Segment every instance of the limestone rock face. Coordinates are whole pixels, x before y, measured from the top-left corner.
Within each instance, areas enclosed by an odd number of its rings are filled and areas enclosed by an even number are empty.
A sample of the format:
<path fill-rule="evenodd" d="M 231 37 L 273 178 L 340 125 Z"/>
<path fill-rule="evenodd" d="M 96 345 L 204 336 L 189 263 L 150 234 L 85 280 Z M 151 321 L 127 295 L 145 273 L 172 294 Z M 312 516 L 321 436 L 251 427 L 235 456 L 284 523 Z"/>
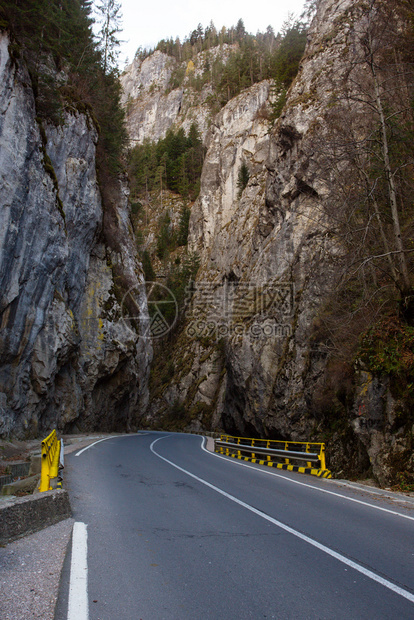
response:
<path fill-rule="evenodd" d="M 164 138 L 168 129 L 177 129 L 182 127 L 187 134 L 192 123 L 196 121 L 201 135 L 205 137 L 213 115 L 209 100 L 213 93 L 211 85 L 206 82 L 199 91 L 194 86 L 195 80 L 202 78 L 203 71 L 207 62 L 211 64 L 218 57 L 225 63 L 234 46 L 225 44 L 197 54 L 190 63 L 179 61 L 158 50 L 143 60 L 136 58 L 125 70 L 121 76 L 123 91 L 122 102 L 125 108 L 127 127 L 132 146 L 142 144 L 144 140 L 155 141 Z M 181 73 L 180 80 L 169 83 L 174 72 Z"/>
<path fill-rule="evenodd" d="M 320 172 L 314 146 L 329 139 L 329 129 L 325 121 L 326 111 L 347 87 L 347 73 L 355 59 L 356 39 L 354 26 L 363 14 L 363 8 L 352 0 L 321 0 L 308 37 L 308 43 L 299 73 L 289 92 L 285 109 L 270 135 L 267 123 L 261 119 L 260 108 L 268 99 L 269 83 L 255 85 L 228 103 L 213 120 L 206 136 L 207 153 L 203 169 L 200 194 L 192 211 L 190 223 L 190 249 L 201 256 L 201 266 L 187 311 L 185 328 L 177 337 L 171 356 L 175 370 L 174 379 L 157 385 L 148 413 L 148 420 L 154 421 L 183 405 L 187 416 L 183 422 L 190 429 L 222 429 L 233 434 L 305 441 L 325 434 L 329 437 L 328 452 L 332 469 L 360 472 L 370 468 L 383 484 L 391 479 L 391 458 L 406 451 L 409 444 L 402 431 L 391 432 L 397 406 L 387 388 L 387 381 L 361 376 L 349 417 L 338 431 L 328 428 L 322 414 L 310 407 L 314 390 L 324 374 L 327 361 L 326 350 L 312 339 L 313 324 L 334 287 L 343 252 L 332 218 L 332 188 Z M 239 193 L 238 174 L 243 161 L 250 172 L 247 186 Z M 366 408 L 365 425 L 359 418 L 362 404 Z"/>
<path fill-rule="evenodd" d="M 157 418 L 176 402 L 183 402 L 191 413 L 192 428 L 198 430 L 204 426 L 222 427 L 226 425 L 223 419 L 223 410 L 230 373 L 235 372 L 236 366 L 246 373 L 246 365 L 252 364 L 251 351 L 244 345 L 242 364 L 230 351 L 232 325 L 222 308 L 217 308 L 221 297 L 236 282 L 249 286 L 255 240 L 255 229 L 251 225 L 264 207 L 267 170 L 266 166 L 269 150 L 268 122 L 258 114 L 268 102 L 270 87 L 268 81 L 254 85 L 232 100 L 216 115 L 206 136 L 207 151 L 202 174 L 200 195 L 192 209 L 190 224 L 189 250 L 200 255 L 201 265 L 191 303 L 187 309 L 187 322 L 173 353 L 176 374 L 170 383 L 159 391 L 152 400 L 148 414 L 149 421 Z M 238 185 L 239 170 L 243 162 L 249 170 L 248 185 L 241 194 Z M 240 411 L 240 417 L 244 418 L 246 411 Z"/>
<path fill-rule="evenodd" d="M 113 201 L 113 214 L 104 214 L 95 171 L 95 151 L 97 136 L 91 120 L 80 114 L 67 114 L 63 126 L 38 125 L 30 79 L 24 67 L 13 62 L 8 54 L 8 38 L 3 33 L 0 37 L 0 373 L 0 435 L 33 435 L 56 427 L 61 430 L 121 429 L 135 428 L 140 406 L 146 402 L 148 369 L 151 353 L 147 341 L 140 337 L 139 329 L 122 320 L 121 297 L 116 288 L 120 277 L 126 285 L 134 288 L 136 300 L 145 316 L 145 302 L 140 265 L 136 262 L 133 237 L 128 221 L 127 188 L 120 182 Z M 108 217 L 114 219 L 118 244 L 108 242 L 105 221 Z"/>
<path fill-rule="evenodd" d="M 203 167 L 200 196 L 192 211 L 190 231 L 190 249 L 199 252 L 205 265 L 212 261 L 219 271 L 225 270 L 233 261 L 235 257 L 229 256 L 229 238 L 233 239 L 231 245 L 244 251 L 245 243 L 234 237 L 235 230 L 241 228 L 247 234 L 246 220 L 256 204 L 258 195 L 263 196 L 263 182 L 269 146 L 268 127 L 267 122 L 257 117 L 259 110 L 268 102 L 270 83 L 265 81 L 254 85 L 229 102 L 215 118 L 207 135 L 206 142 L 208 150 Z M 238 196 L 238 173 L 243 162 L 249 170 L 249 183 L 241 201 Z"/>
<path fill-rule="evenodd" d="M 134 60 L 121 77 L 121 82 L 123 86 L 123 103 L 126 107 L 128 124 L 128 131 L 133 145 L 144 142 L 144 138 L 152 141 L 156 141 L 165 136 L 166 131 L 174 122 L 180 110 L 183 92 L 179 89 L 174 90 L 167 95 L 165 94 L 175 63 L 174 59 L 158 51 L 143 61 Z"/>

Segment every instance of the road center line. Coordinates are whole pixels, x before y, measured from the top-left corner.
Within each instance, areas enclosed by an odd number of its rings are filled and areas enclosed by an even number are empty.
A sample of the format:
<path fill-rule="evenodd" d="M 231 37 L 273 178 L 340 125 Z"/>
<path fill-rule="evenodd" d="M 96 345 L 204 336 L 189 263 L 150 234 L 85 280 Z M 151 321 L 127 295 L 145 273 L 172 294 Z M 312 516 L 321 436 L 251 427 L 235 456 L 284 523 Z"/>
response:
<path fill-rule="evenodd" d="M 265 468 L 256 468 L 235 458 L 227 457 L 221 455 L 210 451 L 205 448 L 205 438 L 203 438 L 202 449 L 209 454 L 233 464 L 245 467 L 251 470 L 258 471 L 281 479 L 287 482 L 305 487 L 340 498 L 356 503 L 409 520 L 414 521 L 414 517 L 395 511 L 360 500 L 332 491 L 306 483 L 287 477 Z M 324 480 L 325 483 L 331 483 L 331 481 Z"/>
<path fill-rule="evenodd" d="M 89 615 L 88 604 L 88 594 L 87 590 L 88 578 L 87 555 L 87 525 L 81 522 L 75 522 L 73 529 L 72 540 L 72 554 L 71 561 L 70 578 L 67 620 L 88 620 Z"/>
<path fill-rule="evenodd" d="M 414 603 L 414 594 L 400 587 L 388 580 L 329 548 L 324 545 L 266 514 L 214 485 L 183 468 L 157 453 L 154 449 L 154 445 L 159 441 L 169 436 L 164 436 L 153 441 L 150 446 L 150 450 L 158 457 L 172 466 L 237 504 L 243 507 L 296 537 L 300 539 L 355 570 L 399 595 Z"/>

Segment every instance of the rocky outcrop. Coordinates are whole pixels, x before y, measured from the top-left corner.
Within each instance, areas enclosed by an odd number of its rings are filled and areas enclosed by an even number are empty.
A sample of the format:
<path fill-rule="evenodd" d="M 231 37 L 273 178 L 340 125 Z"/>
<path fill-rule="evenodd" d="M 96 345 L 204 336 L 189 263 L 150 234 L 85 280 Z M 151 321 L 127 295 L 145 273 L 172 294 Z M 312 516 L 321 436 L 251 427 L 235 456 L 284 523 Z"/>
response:
<path fill-rule="evenodd" d="M 202 79 L 206 64 L 211 64 L 218 58 L 225 63 L 234 46 L 224 44 L 218 47 L 197 54 L 193 60 L 180 62 L 173 57 L 158 51 L 143 60 L 136 58 L 125 70 L 121 76 L 123 95 L 122 102 L 126 111 L 126 121 L 128 132 L 132 145 L 141 144 L 146 140 L 155 142 L 165 137 L 167 130 L 171 128 L 176 130 L 182 126 L 187 135 L 192 123 L 196 122 L 201 135 L 205 137 L 210 123 L 214 115 L 212 109 L 213 89 L 208 81 L 200 88 L 195 88 L 195 82 Z M 174 73 L 179 75 L 179 87 L 175 86 L 175 80 L 171 80 Z"/>
<path fill-rule="evenodd" d="M 123 104 L 126 108 L 128 132 L 133 145 L 141 143 L 145 140 L 156 141 L 165 136 L 166 131 L 170 128 L 176 119 L 181 107 L 183 93 L 182 89 L 177 89 L 166 94 L 167 87 L 175 64 L 174 59 L 158 51 L 143 61 L 135 60 L 120 77 L 123 88 Z"/>
<path fill-rule="evenodd" d="M 110 213 L 104 213 L 96 176 L 95 153 L 97 134 L 90 117 L 78 113 L 66 114 L 62 126 L 42 125 L 37 117 L 30 78 L 22 64 L 17 64 L 9 57 L 7 36 L 3 33 L 0 37 L 0 396 L 0 435 L 35 435 L 56 426 L 59 430 L 133 429 L 147 398 L 147 378 L 151 352 L 147 341 L 141 338 L 139 325 L 122 319 L 122 297 L 126 287 L 134 289 L 136 302 L 145 317 L 146 307 L 140 265 L 136 262 L 133 235 L 129 225 L 127 189 L 121 181 L 115 189 Z"/>

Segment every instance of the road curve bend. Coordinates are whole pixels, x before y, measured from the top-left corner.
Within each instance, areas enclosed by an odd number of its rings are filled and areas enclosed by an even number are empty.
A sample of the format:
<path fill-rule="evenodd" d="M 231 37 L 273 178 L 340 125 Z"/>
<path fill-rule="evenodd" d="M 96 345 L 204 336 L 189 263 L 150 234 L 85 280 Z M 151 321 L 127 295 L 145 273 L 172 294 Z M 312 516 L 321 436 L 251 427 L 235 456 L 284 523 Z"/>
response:
<path fill-rule="evenodd" d="M 62 577 L 56 620 L 72 620 L 70 609 L 77 620 L 169 620 L 273 618 L 278 619 L 413 619 L 414 612 L 414 505 L 400 503 L 359 490 L 339 488 L 335 483 L 288 472 L 271 472 L 262 467 L 213 454 L 204 449 L 205 439 L 194 435 L 171 433 L 143 432 L 138 434 L 112 437 L 68 456 L 65 470 L 74 516 L 85 547 L 77 557 L 80 543 L 75 532 Z M 87 564 L 79 570 L 79 561 Z"/>

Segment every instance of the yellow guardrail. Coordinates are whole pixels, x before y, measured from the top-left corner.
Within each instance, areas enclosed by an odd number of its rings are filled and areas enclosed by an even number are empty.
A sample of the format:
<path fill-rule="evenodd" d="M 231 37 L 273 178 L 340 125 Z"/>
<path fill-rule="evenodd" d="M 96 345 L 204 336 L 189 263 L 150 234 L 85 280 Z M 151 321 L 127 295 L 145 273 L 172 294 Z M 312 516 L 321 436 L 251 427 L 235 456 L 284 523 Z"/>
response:
<path fill-rule="evenodd" d="M 215 451 L 222 454 L 244 460 L 282 469 L 315 475 L 326 478 L 331 478 L 332 474 L 326 467 L 325 444 L 317 442 L 297 442 L 238 437 L 225 434 L 221 434 L 219 440 L 215 440 Z M 291 464 L 291 460 L 307 462 L 305 467 Z M 275 458 L 283 459 L 283 463 L 275 462 Z M 257 458 L 257 454 L 266 458 Z M 251 456 L 245 456 L 246 451 Z"/>
<path fill-rule="evenodd" d="M 50 485 L 50 480 L 58 477 L 60 452 L 61 444 L 57 437 L 56 430 L 54 430 L 42 441 L 41 458 L 41 475 L 39 491 L 42 492 L 52 489 Z"/>

